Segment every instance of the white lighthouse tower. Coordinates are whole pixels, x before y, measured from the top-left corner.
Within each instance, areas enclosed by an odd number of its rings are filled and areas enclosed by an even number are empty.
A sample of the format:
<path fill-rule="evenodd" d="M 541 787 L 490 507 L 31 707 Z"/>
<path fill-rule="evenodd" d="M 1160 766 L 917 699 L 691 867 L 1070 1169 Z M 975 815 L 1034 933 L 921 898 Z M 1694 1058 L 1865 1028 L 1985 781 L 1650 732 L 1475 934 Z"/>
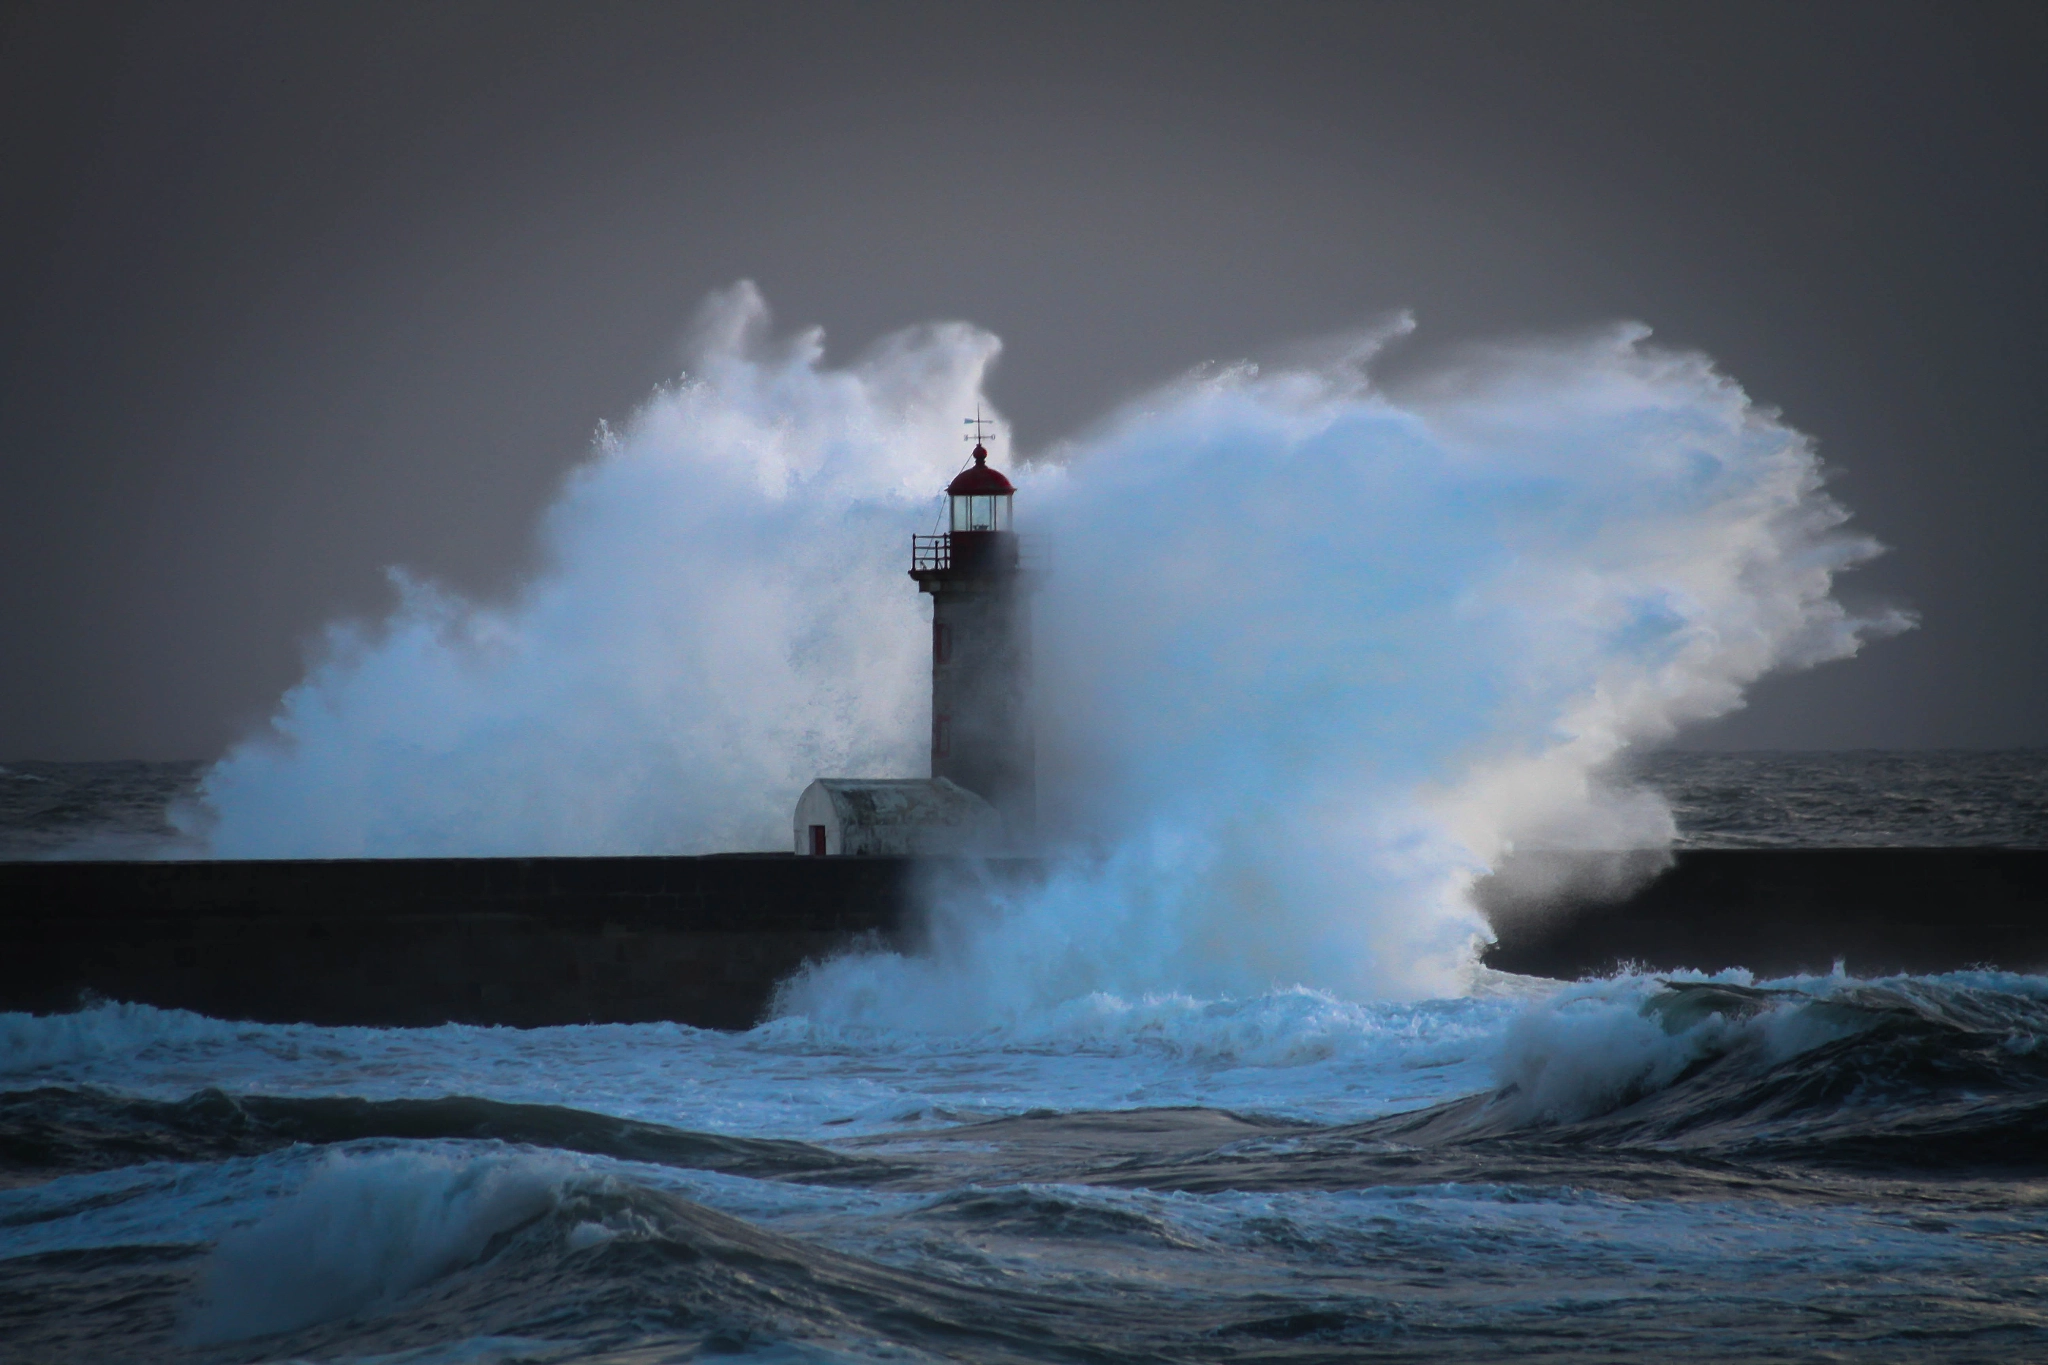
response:
<path fill-rule="evenodd" d="M 938 535 L 913 536 L 910 575 L 933 598 L 930 778 L 922 779 L 819 778 L 801 794 L 794 816 L 795 852 L 800 855 L 912 855 L 1017 851 L 1031 842 L 1036 824 L 1035 745 L 1029 698 L 1030 628 L 1027 582 L 1012 521 L 1013 485 L 989 465 L 978 429 L 972 464 L 947 486 L 949 529 Z"/>

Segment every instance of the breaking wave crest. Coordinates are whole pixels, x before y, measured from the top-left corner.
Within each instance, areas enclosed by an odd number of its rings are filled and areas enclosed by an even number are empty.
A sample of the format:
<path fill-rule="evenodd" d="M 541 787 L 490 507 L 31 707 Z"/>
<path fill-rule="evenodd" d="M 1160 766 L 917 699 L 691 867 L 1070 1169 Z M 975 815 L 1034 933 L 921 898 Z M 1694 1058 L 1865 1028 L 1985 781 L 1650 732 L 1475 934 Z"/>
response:
<path fill-rule="evenodd" d="M 222 1341 L 290 1330 L 388 1302 L 485 1256 L 498 1238 L 550 1211 L 557 1204 L 559 1175 L 544 1159 L 482 1159 L 411 1151 L 365 1154 L 330 1152 L 304 1188 L 253 1225 L 230 1232 L 214 1249 L 205 1295 L 188 1328 L 199 1341 Z"/>
<path fill-rule="evenodd" d="M 1892 1166 L 2043 1165 L 2048 1159 L 2038 1137 L 2048 1119 L 2048 978 L 1987 972 L 1874 980 L 1835 977 L 1755 985 L 1739 979 L 1620 979 L 1579 984 L 1521 1015 L 1503 1036 L 1496 1091 L 1376 1126 L 1403 1141 L 1534 1140 L 1579 1152 L 1619 1148 L 1689 1151 Z"/>

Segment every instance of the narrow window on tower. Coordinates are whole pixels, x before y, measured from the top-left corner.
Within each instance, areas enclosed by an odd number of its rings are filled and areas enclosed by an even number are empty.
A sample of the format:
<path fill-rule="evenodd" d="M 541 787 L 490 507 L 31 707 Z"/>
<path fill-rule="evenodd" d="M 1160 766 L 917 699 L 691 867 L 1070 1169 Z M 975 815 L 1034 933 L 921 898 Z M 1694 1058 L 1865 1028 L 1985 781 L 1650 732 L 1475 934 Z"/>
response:
<path fill-rule="evenodd" d="M 933 625 L 933 660 L 936 665 L 943 665 L 949 663 L 952 655 L 952 630 L 949 624 L 935 621 Z"/>
<path fill-rule="evenodd" d="M 811 856 L 825 856 L 827 852 L 827 827 L 821 824 L 811 824 L 809 828 L 809 842 Z"/>
<path fill-rule="evenodd" d="M 939 715 L 934 717 L 932 747 L 934 758 L 944 758 L 950 756 L 950 716 Z"/>

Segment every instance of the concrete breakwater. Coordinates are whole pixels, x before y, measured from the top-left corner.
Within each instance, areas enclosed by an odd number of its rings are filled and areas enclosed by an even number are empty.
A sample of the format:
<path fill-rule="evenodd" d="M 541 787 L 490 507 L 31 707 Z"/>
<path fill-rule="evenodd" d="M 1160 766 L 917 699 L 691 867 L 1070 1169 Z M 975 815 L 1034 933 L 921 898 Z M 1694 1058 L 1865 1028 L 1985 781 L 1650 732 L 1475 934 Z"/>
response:
<path fill-rule="evenodd" d="M 922 893 L 950 879 L 950 894 L 968 895 L 1037 878 L 1035 861 L 721 855 L 711 857 L 0 863 L 0 1010 L 62 1011 L 94 996 L 273 1022 L 394 1025 L 676 1021 L 729 1029 L 756 1023 L 779 981 L 802 964 L 867 941 L 913 950 L 920 940 Z M 1499 939 L 1486 961 L 1505 970 L 1569 977 L 1631 963 L 1650 969 L 1748 967 L 1760 974 L 1829 970 L 1838 958 L 1859 975 L 1993 965 L 2014 970 L 2048 969 L 2048 849 L 1853 849 L 1683 850 L 1659 873 L 1655 865 L 1594 867 L 1567 855 L 1522 855 L 1516 875 L 1479 888 Z"/>
<path fill-rule="evenodd" d="M 924 880 L 950 875 L 973 881 L 1035 874 L 1035 865 L 1006 859 L 969 867 L 896 858 L 809 858 L 762 856 L 0 863 L 0 1010 L 56 1011 L 96 996 L 260 1021 L 401 1026 L 458 1022 L 517 1025 L 672 1020 L 708 1027 L 743 1028 L 758 1020 L 777 982 L 806 962 L 866 941 L 914 948 L 918 926 L 911 907 Z"/>
<path fill-rule="evenodd" d="M 1680 849 L 1668 861 L 1661 855 L 1520 854 L 1502 875 L 1478 886 L 1478 899 L 1499 938 L 1484 960 L 1501 970 L 1571 979 L 1629 964 L 1647 971 L 1747 967 L 1761 977 L 1830 972 L 1838 961 L 1855 976 L 1947 972 L 1981 965 L 2019 972 L 2048 971 L 2048 849 L 1939 847 Z"/>

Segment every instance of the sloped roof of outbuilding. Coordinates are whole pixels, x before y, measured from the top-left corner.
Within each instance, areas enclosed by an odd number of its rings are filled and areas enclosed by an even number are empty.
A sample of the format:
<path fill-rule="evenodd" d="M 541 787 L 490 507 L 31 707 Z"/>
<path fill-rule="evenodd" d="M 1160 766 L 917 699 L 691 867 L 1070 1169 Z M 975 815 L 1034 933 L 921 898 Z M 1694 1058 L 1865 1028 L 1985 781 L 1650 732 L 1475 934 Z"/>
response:
<path fill-rule="evenodd" d="M 947 779 L 880 779 L 820 778 L 814 784 L 825 791 L 843 822 L 870 827 L 894 825 L 966 825 L 984 822 L 994 810 L 981 796 Z"/>

